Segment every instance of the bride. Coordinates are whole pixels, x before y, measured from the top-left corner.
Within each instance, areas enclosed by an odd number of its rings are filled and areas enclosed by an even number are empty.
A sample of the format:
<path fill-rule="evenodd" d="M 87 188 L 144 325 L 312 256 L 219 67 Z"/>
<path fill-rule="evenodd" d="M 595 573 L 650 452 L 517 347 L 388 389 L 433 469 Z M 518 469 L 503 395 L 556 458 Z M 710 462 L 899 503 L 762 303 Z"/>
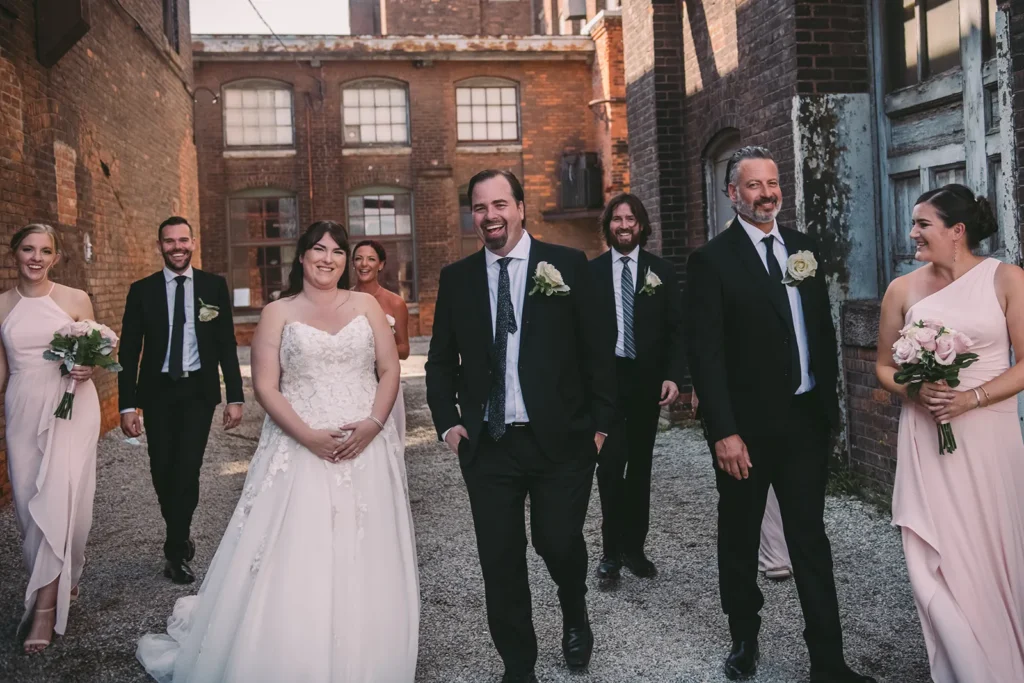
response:
<path fill-rule="evenodd" d="M 372 296 L 345 290 L 348 242 L 343 226 L 325 220 L 311 225 L 300 238 L 286 293 L 264 309 L 251 346 L 254 392 L 267 415 L 240 499 L 198 594 L 178 600 L 168 621 L 168 635 L 146 635 L 140 640 L 136 655 L 151 676 L 160 682 L 281 682 L 409 683 L 414 679 L 418 640 L 419 594 L 414 539 L 404 471 L 402 442 L 390 414 L 398 392 L 400 368 L 394 337 L 385 315 Z"/>

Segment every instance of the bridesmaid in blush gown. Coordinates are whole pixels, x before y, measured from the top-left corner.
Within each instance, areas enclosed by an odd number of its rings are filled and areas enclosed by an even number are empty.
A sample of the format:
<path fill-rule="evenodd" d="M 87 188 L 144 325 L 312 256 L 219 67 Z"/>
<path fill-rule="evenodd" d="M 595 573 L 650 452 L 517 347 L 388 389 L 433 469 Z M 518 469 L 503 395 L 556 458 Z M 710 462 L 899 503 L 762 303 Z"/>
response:
<path fill-rule="evenodd" d="M 951 185 L 923 194 L 914 208 L 911 235 L 917 246 L 916 258 L 928 265 L 891 283 L 882 304 L 877 375 L 884 388 L 902 398 L 892 522 L 901 528 L 908 571 L 925 638 L 933 680 L 937 683 L 1005 683 L 1024 680 L 1024 448 L 1015 397 L 1024 387 L 1024 365 L 1009 365 L 1011 344 L 1019 356 L 1024 350 L 1024 270 L 973 254 L 981 241 L 997 230 L 989 203 L 961 185 Z M 978 361 L 960 372 L 961 384 L 954 390 L 944 385 L 926 384 L 914 400 L 893 380 L 897 369 L 890 350 L 906 324 L 930 318 L 970 336 Z M 950 421 L 958 446 L 953 453 L 940 455 L 936 424 Z"/>
<path fill-rule="evenodd" d="M 50 225 L 32 224 L 17 232 L 10 242 L 18 270 L 18 286 L 0 295 L 0 383 L 8 379 L 5 397 L 6 439 L 9 476 L 12 485 L 17 525 L 23 541 L 23 557 L 29 577 L 22 626 L 32 622 L 23 646 L 26 653 L 36 653 L 49 646 L 53 633 L 65 633 L 70 602 L 76 598 L 85 560 L 85 544 L 91 525 L 96 475 L 96 452 L 100 426 L 100 411 L 97 393 L 91 380 L 93 368 L 77 366 L 70 375 L 78 382 L 72 419 L 56 419 L 53 414 L 70 380 L 62 377 L 57 363 L 42 358 L 55 332 L 68 323 L 95 317 L 87 293 L 50 282 L 48 273 L 60 258 L 58 236 Z"/>

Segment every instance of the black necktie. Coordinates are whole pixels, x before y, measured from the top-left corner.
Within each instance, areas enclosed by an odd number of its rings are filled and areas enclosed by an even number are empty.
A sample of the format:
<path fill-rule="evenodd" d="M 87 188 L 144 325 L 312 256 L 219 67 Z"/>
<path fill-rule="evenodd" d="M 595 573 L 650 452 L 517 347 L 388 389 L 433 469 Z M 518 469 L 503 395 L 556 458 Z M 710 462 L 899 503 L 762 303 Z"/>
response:
<path fill-rule="evenodd" d="M 184 284 L 187 278 L 184 274 L 175 277 L 176 284 L 172 330 L 170 345 L 170 351 L 168 371 L 171 378 L 176 380 L 181 378 L 183 374 L 183 349 L 185 318 L 185 289 Z"/>
<path fill-rule="evenodd" d="M 489 398 L 488 421 L 488 432 L 495 441 L 499 440 L 506 432 L 505 413 L 506 387 L 506 362 L 508 335 L 517 333 L 517 329 L 510 291 L 510 279 L 507 267 L 512 258 L 507 257 L 497 260 L 500 267 L 498 286 L 495 332 L 492 350 L 492 384 Z"/>
<path fill-rule="evenodd" d="M 791 369 L 791 387 L 794 392 L 798 389 L 802 381 L 802 370 L 799 357 L 799 351 L 796 338 L 795 326 L 786 285 L 782 282 L 783 278 L 782 270 L 774 253 L 775 236 L 770 234 L 762 239 L 766 249 L 766 260 L 770 277 L 772 283 L 782 289 L 782 300 L 785 305 L 786 318 L 790 329 L 790 341 L 789 346 Z"/>
<path fill-rule="evenodd" d="M 620 281 L 621 303 L 623 314 L 623 338 L 624 358 L 635 359 L 636 355 L 634 335 L 634 285 L 629 265 L 631 260 L 628 256 L 621 257 L 622 269 Z"/>

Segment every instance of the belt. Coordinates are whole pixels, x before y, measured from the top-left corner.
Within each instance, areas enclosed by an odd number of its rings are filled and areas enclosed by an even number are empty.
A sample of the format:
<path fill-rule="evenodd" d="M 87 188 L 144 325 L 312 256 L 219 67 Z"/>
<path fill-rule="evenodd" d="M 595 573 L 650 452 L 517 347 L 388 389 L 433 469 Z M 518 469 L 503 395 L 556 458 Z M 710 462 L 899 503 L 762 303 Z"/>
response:
<path fill-rule="evenodd" d="M 190 372 L 188 371 L 183 371 L 182 375 L 177 379 L 185 379 L 189 378 Z M 169 372 L 163 372 L 162 375 L 166 377 L 172 381 L 177 381 L 170 377 Z"/>
<path fill-rule="evenodd" d="M 509 422 L 511 423 L 506 423 L 506 427 L 517 428 L 525 428 L 530 426 L 530 422 Z M 484 425 L 485 429 L 489 423 L 488 421 L 484 421 Z"/>

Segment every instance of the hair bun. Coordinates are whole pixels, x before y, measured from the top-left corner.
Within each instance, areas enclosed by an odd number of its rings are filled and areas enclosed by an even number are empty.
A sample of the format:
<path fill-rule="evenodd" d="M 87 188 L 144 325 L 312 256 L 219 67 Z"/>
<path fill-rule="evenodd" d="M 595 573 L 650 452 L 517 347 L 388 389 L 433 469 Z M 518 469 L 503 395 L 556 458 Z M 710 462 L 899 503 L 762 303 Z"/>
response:
<path fill-rule="evenodd" d="M 976 199 L 976 219 L 966 226 L 969 234 L 969 239 L 976 244 L 993 235 L 998 231 L 998 223 L 993 209 L 987 198 L 979 195 Z"/>

